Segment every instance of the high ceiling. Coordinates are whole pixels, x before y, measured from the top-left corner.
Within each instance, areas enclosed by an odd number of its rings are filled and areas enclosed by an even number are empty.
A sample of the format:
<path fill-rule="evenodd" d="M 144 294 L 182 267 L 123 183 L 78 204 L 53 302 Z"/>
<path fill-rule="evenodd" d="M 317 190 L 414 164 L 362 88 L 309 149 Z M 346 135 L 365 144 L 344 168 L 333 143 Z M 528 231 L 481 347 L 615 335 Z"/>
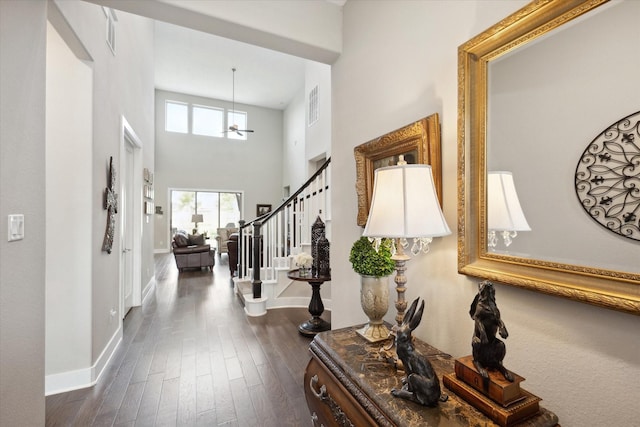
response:
<path fill-rule="evenodd" d="M 284 109 L 299 90 L 304 88 L 305 59 L 198 31 L 155 20 L 155 86 L 159 89 L 206 97 L 231 101 L 233 77 L 232 68 L 236 68 L 235 79 L 235 102 L 277 109 Z"/>

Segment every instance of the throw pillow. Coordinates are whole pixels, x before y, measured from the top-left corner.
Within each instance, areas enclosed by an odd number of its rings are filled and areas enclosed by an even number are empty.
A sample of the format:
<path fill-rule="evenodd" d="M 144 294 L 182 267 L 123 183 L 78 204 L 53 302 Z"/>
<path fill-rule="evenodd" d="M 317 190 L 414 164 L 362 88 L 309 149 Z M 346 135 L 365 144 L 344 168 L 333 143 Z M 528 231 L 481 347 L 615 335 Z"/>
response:
<path fill-rule="evenodd" d="M 179 233 L 174 236 L 174 241 L 177 247 L 185 247 L 189 245 L 189 241 L 186 235 Z"/>
<path fill-rule="evenodd" d="M 189 244 L 192 245 L 203 245 L 205 244 L 205 240 L 203 235 L 201 234 L 191 235 L 191 233 L 188 237 Z"/>

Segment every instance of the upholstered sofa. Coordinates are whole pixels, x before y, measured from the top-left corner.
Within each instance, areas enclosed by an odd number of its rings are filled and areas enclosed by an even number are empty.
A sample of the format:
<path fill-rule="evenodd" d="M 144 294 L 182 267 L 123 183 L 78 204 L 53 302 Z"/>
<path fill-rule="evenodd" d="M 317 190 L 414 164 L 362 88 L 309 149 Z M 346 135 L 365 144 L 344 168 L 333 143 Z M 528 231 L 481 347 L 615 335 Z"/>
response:
<path fill-rule="evenodd" d="M 186 232 L 181 230 L 176 233 L 172 241 L 173 252 L 178 270 L 182 272 L 184 268 L 198 268 L 207 267 L 212 271 L 215 261 L 215 248 L 211 248 L 209 244 L 205 244 L 204 236 L 200 235 L 191 235 Z"/>
<path fill-rule="evenodd" d="M 238 227 L 233 227 L 228 226 L 226 227 L 217 229 L 217 236 L 216 236 L 218 251 L 219 254 L 228 253 L 228 248 L 227 244 L 231 235 L 232 234 L 238 232 Z"/>

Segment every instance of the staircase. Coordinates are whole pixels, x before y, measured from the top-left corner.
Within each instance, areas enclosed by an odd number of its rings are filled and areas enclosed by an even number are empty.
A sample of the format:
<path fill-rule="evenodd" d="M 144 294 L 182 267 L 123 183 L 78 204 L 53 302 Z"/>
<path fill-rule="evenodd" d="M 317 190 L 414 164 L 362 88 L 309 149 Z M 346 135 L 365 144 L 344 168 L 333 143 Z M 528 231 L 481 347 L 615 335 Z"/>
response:
<path fill-rule="evenodd" d="M 295 267 L 291 267 L 291 256 L 303 251 L 311 254 L 311 226 L 318 216 L 326 223 L 330 209 L 330 191 L 331 171 L 329 158 L 314 175 L 309 178 L 298 190 L 279 206 L 271 212 L 248 222 L 241 220 L 238 247 L 238 262 L 237 277 L 233 278 L 235 291 L 244 303 L 246 315 L 259 316 L 266 314 L 267 309 L 290 307 L 308 307 L 311 296 L 311 286 L 304 286 L 304 282 L 295 282 L 287 278 L 287 272 Z M 322 288 L 323 302 L 330 307 L 329 285 Z"/>

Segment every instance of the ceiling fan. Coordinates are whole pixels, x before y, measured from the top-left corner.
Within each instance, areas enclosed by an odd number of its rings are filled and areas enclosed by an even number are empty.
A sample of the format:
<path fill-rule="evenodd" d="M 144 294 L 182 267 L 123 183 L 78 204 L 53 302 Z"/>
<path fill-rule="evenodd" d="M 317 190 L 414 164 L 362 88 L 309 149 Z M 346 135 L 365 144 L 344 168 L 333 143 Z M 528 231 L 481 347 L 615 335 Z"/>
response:
<path fill-rule="evenodd" d="M 252 133 L 255 130 L 247 129 L 239 129 L 237 124 L 233 124 L 229 126 L 228 130 L 223 131 L 222 133 L 226 133 L 233 132 L 240 136 L 244 136 L 242 132 Z M 232 68 L 233 75 L 232 92 L 232 114 L 236 115 L 235 114 L 235 76 L 236 68 Z"/>

